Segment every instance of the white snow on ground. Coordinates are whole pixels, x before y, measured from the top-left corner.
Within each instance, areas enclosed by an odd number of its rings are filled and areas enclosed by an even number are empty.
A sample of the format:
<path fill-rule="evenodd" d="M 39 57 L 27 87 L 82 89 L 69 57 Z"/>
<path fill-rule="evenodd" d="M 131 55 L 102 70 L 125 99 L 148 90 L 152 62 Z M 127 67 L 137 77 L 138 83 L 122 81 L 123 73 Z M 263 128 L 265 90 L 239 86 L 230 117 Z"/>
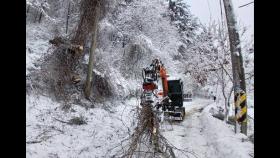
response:
<path fill-rule="evenodd" d="M 27 106 L 26 111 L 28 115 L 26 124 L 27 128 L 27 142 L 40 140 L 43 142 L 32 144 L 27 144 L 27 157 L 53 157 L 68 158 L 83 157 L 87 158 L 98 157 L 105 157 L 106 152 L 115 147 L 130 134 L 133 132 L 133 111 L 139 102 L 135 98 L 122 102 L 117 101 L 114 106 L 109 102 L 102 105 L 95 105 L 96 107 L 92 109 L 86 109 L 77 105 L 72 107 L 71 112 L 64 112 L 59 109 L 59 105 L 51 100 L 47 97 L 34 95 L 27 98 Z M 162 126 L 162 133 L 175 147 L 193 152 L 200 158 L 248 158 L 253 154 L 253 144 L 245 139 L 248 138 L 241 134 L 235 134 L 232 127 L 217 119 L 211 116 L 209 112 L 211 107 L 216 106 L 212 100 L 196 99 L 191 102 L 185 102 L 184 105 L 186 109 L 186 116 L 183 122 L 173 122 L 172 124 L 165 122 Z M 68 121 L 75 116 L 81 115 L 85 118 L 87 124 L 78 126 L 76 125 L 69 125 L 56 120 Z M 182 158 L 192 155 L 184 155 L 175 149 L 175 156 Z M 204 109 L 200 112 L 203 107 Z"/>
<path fill-rule="evenodd" d="M 40 68 L 36 65 L 34 65 L 34 61 L 35 62 L 42 57 L 43 54 L 46 53 L 50 46 L 48 42 L 49 39 L 51 39 L 50 35 L 51 36 L 52 35 L 46 26 L 42 25 L 41 25 L 30 24 L 26 25 L 26 74 L 29 74 L 29 68 L 38 69 Z"/>
<path fill-rule="evenodd" d="M 112 103 L 108 102 L 101 105 L 94 105 L 97 107 L 90 109 L 86 109 L 77 105 L 70 110 L 72 112 L 64 112 L 60 109 L 58 104 L 52 101 L 48 97 L 32 95 L 28 97 L 26 111 L 27 115 L 26 128 L 26 139 L 27 143 L 26 150 L 26 157 L 38 157 L 43 158 L 48 157 L 71 158 L 84 157 L 82 158 L 105 157 L 106 152 L 115 147 L 118 146 L 121 141 L 134 131 L 126 127 L 133 127 L 132 123 L 133 115 L 133 110 L 137 104 L 137 99 L 131 99 L 124 102 L 113 102 L 117 105 L 112 106 Z M 81 125 L 70 125 L 56 120 L 67 121 L 76 116 L 82 116 L 86 119 L 87 124 Z M 40 142 L 28 144 L 33 141 L 42 141 Z"/>
<path fill-rule="evenodd" d="M 245 135 L 241 134 L 235 134 L 231 126 L 211 116 L 209 112 L 210 108 L 217 105 L 212 101 L 200 99 L 197 99 L 192 102 L 185 103 L 186 111 L 186 116 L 183 122 L 179 123 L 165 123 L 165 130 L 163 134 L 170 142 L 172 144 L 178 148 L 181 149 L 193 152 L 197 157 L 202 158 L 247 158 L 251 157 L 249 154 L 253 155 L 253 144 L 247 140 Z M 196 157 L 189 154 L 185 154 L 178 151 L 174 151 L 176 155 L 183 158 L 188 156 L 192 158 L 192 157 Z M 201 108 L 205 108 L 201 112 L 200 111 Z M 242 142 L 243 138 L 246 141 Z"/>

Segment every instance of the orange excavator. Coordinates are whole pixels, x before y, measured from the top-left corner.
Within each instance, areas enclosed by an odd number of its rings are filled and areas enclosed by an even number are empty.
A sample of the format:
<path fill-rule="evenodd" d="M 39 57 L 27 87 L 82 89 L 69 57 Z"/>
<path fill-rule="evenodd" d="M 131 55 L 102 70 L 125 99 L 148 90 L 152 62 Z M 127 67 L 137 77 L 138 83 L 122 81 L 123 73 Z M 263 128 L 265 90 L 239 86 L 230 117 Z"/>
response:
<path fill-rule="evenodd" d="M 141 101 L 143 103 L 147 103 L 154 104 L 157 110 L 162 110 L 164 113 L 165 118 L 170 118 L 173 120 L 183 120 L 183 119 L 185 115 L 185 109 L 183 106 L 183 83 L 180 79 L 174 80 L 168 80 L 169 75 L 167 74 L 166 69 L 162 63 L 159 59 L 154 59 L 149 67 L 143 69 L 142 73 L 143 81 L 143 93 Z M 157 83 L 161 82 L 161 84 Z"/>

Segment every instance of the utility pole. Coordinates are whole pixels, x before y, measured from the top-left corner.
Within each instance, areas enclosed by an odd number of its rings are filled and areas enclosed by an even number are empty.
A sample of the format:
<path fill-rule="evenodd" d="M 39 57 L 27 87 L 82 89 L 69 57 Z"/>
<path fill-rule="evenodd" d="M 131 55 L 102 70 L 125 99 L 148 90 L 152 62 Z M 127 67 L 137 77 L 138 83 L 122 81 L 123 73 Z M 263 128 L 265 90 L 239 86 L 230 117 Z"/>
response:
<path fill-rule="evenodd" d="M 235 128 L 235 132 L 237 132 L 237 123 L 241 123 L 241 133 L 247 135 L 247 108 L 246 93 L 246 87 L 244 69 L 243 65 L 243 61 L 241 51 L 240 39 L 237 28 L 236 18 L 233 9 L 232 1 L 230 0 L 223 0 L 224 4 L 225 14 L 226 12 L 227 25 L 229 36 L 230 48 L 232 65 L 233 79 L 234 93 L 236 97 L 234 101 L 239 103 L 237 104 L 236 102 L 235 112 L 237 121 L 236 122 Z"/>
<path fill-rule="evenodd" d="M 100 14 L 100 2 L 98 1 L 95 8 L 95 15 L 93 32 L 92 44 L 90 50 L 89 60 L 88 65 L 88 71 L 86 80 L 85 89 L 85 96 L 88 100 L 89 98 L 91 93 L 92 85 L 92 78 L 93 72 L 92 74 L 93 68 L 93 55 L 96 48 L 96 42 L 98 23 L 99 18 Z"/>

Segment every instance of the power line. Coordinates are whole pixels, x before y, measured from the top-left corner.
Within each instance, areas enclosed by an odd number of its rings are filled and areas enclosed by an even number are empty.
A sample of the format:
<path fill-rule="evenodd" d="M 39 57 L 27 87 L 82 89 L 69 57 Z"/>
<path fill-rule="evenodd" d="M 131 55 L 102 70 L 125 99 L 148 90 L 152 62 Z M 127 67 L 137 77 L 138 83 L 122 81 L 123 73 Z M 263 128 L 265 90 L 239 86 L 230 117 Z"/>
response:
<path fill-rule="evenodd" d="M 252 2 L 239 6 L 239 8 L 249 5 L 255 2 L 253 0 Z"/>

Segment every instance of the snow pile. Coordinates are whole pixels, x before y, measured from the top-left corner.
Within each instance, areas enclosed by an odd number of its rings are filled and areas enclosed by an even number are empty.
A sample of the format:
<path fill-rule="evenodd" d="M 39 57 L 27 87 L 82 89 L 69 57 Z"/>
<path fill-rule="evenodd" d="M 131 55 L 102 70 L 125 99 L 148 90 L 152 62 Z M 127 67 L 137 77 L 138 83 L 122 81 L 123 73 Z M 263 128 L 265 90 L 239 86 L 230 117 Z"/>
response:
<path fill-rule="evenodd" d="M 204 129 L 206 137 L 210 140 L 211 144 L 211 145 L 216 146 L 215 149 L 214 153 L 219 153 L 219 157 L 227 157 L 231 158 L 238 157 L 242 158 L 251 157 L 250 155 L 253 155 L 253 145 L 248 139 L 246 136 L 240 133 L 236 135 L 233 131 L 232 128 L 229 128 L 229 125 L 225 124 L 223 121 L 213 118 L 209 112 L 209 110 L 211 106 L 210 106 L 206 108 L 205 109 L 202 113 L 201 122 L 205 125 L 205 129 Z"/>

